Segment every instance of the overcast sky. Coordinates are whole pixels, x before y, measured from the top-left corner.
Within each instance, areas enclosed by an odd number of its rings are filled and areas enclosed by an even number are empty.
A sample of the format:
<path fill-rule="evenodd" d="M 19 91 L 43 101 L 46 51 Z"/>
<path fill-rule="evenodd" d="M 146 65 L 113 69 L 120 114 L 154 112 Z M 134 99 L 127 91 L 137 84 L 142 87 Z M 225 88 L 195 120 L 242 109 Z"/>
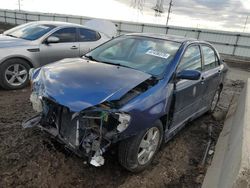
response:
<path fill-rule="evenodd" d="M 155 5 L 157 0 L 72 0 L 68 1 L 64 0 L 21 0 L 21 9 L 26 10 L 54 13 L 69 14 L 102 18 L 121 20 L 125 20 L 137 22 L 146 22 L 160 24 L 165 24 L 167 15 L 164 13 L 159 16 L 155 16 L 155 11 L 151 8 Z M 173 6 L 169 24 L 170 25 L 189 27 L 214 29 L 243 32 L 247 15 L 249 15 L 248 22 L 244 31 L 250 33 L 250 0 L 173 0 Z M 13 9 L 18 9 L 18 0 L 0 0 L 0 8 Z M 164 0 L 164 9 L 167 13 L 168 5 L 170 0 Z M 138 10 L 138 1 L 143 5 L 143 10 Z"/>

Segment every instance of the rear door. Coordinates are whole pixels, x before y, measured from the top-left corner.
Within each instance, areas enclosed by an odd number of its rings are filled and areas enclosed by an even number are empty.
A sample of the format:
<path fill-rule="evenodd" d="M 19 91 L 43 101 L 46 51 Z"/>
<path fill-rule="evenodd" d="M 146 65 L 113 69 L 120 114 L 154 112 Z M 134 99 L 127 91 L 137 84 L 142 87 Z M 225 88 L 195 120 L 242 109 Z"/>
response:
<path fill-rule="evenodd" d="M 201 47 L 202 52 L 203 56 L 203 63 L 202 78 L 204 85 L 204 94 L 202 104 L 205 108 L 205 106 L 208 107 L 210 105 L 216 90 L 219 88 L 221 77 L 221 71 L 219 59 L 215 51 L 211 46 L 204 44 L 202 44 Z"/>
<path fill-rule="evenodd" d="M 100 33 L 90 29 L 84 28 L 80 28 L 78 29 L 79 31 L 78 40 L 80 44 L 80 56 L 81 56 L 88 52 L 99 45 L 104 42 L 104 41 Z"/>
<path fill-rule="evenodd" d="M 187 80 L 183 79 L 185 80 L 177 80 L 176 87 L 174 93 L 175 102 L 174 107 L 174 113 L 173 118 L 172 127 L 177 127 L 180 125 L 194 114 L 199 110 L 199 106 L 201 102 L 203 93 L 201 90 L 202 87 L 201 80 Z M 181 60 L 177 69 L 177 73 L 183 70 L 196 70 L 201 71 L 202 67 L 202 59 L 199 45 L 190 45 L 186 50 Z"/>
<path fill-rule="evenodd" d="M 40 58 L 42 63 L 45 64 L 53 62 L 60 60 L 64 58 L 78 57 L 80 56 L 79 51 L 79 44 L 77 41 L 77 35 L 76 28 L 74 27 L 66 27 L 68 28 L 63 28 L 56 31 L 52 34 L 49 36 L 54 36 L 59 38 L 59 42 L 58 43 L 54 43 L 46 44 L 44 41 L 40 46 Z"/>

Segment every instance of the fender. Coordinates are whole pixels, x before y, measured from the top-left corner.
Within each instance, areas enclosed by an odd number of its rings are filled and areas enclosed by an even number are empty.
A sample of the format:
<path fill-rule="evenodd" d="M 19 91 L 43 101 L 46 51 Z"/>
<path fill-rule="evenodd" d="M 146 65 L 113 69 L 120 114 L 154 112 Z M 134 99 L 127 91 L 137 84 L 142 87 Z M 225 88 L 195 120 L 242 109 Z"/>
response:
<path fill-rule="evenodd" d="M 36 63 L 26 56 L 20 55 L 9 55 L 11 56 L 7 56 L 2 59 L 0 59 L 0 65 L 6 61 L 7 60 L 15 58 L 19 58 L 24 60 L 27 61 L 32 68 L 36 68 L 39 67 L 37 61 Z"/>

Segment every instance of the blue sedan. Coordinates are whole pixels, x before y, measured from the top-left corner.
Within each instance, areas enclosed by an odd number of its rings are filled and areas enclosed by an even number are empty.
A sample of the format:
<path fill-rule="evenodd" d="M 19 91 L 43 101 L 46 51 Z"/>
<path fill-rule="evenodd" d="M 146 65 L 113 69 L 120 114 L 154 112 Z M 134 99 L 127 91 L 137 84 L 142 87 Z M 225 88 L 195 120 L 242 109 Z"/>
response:
<path fill-rule="evenodd" d="M 180 37 L 156 34 L 129 34 L 117 37 L 105 43 L 86 54 L 81 58 L 65 59 L 31 71 L 32 93 L 30 99 L 37 115 L 23 123 L 24 128 L 36 126 L 47 132 L 79 156 L 88 158 L 89 163 L 95 166 L 100 166 L 104 164 L 104 159 L 103 155 L 112 145 L 117 144 L 119 149 L 118 156 L 121 165 L 130 171 L 140 171 L 145 169 L 152 161 L 161 144 L 168 141 L 189 122 L 207 112 L 213 112 L 218 102 L 227 70 L 227 66 L 222 62 L 216 49 L 210 43 Z"/>

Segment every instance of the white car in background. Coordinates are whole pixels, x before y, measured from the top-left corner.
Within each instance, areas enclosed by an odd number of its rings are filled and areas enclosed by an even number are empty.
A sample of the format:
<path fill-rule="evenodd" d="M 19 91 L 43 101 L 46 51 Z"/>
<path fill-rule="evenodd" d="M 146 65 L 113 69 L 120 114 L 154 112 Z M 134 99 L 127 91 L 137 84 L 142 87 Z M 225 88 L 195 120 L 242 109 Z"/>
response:
<path fill-rule="evenodd" d="M 25 87 L 28 83 L 28 74 L 30 68 L 36 68 L 52 62 L 60 60 L 64 58 L 80 57 L 92 49 L 116 36 L 116 26 L 111 22 L 103 20 L 91 20 L 86 22 L 84 26 L 76 24 L 62 22 L 48 21 L 42 21 L 32 22 L 18 26 L 6 31 L 0 35 L 0 86 L 6 89 L 19 89 Z"/>

